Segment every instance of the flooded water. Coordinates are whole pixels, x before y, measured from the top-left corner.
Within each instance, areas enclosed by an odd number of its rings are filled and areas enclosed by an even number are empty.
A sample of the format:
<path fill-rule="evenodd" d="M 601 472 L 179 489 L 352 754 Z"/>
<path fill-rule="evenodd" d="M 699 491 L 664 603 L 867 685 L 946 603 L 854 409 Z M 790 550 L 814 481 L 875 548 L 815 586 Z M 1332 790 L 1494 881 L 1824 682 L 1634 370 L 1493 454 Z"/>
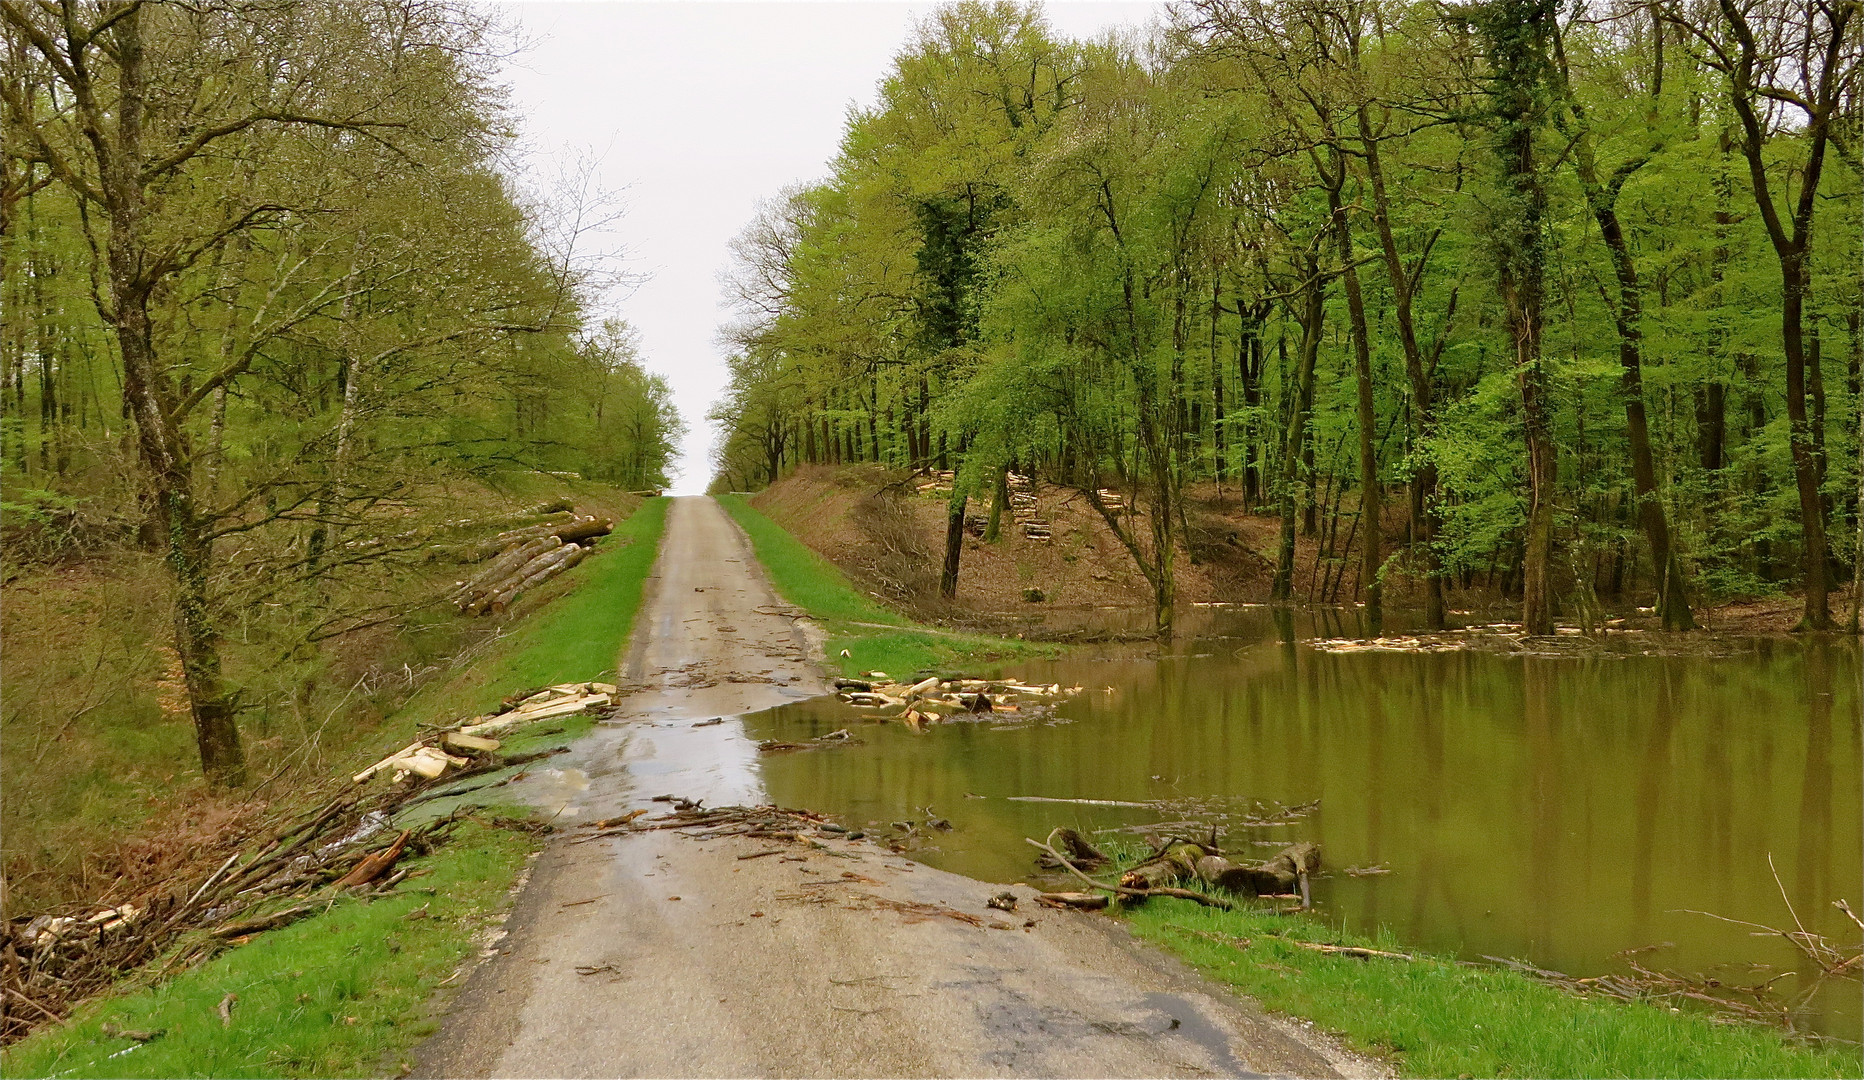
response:
<path fill-rule="evenodd" d="M 797 740 L 850 726 L 863 742 L 838 749 L 763 756 L 763 783 L 772 801 L 825 811 L 890 832 L 895 821 L 949 818 L 951 831 L 928 831 L 916 858 L 991 881 L 1019 881 L 1035 871 L 1024 837 L 1043 837 L 1056 825 L 1109 832 L 1177 821 L 1220 825 L 1226 849 L 1265 856 L 1294 839 L 1320 843 L 1330 872 L 1315 888 L 1320 912 L 1358 931 L 1387 928 L 1406 944 L 1475 958 L 1485 954 L 1518 958 L 1580 976 L 1622 970 L 1613 953 L 1668 942 L 1644 964 L 1755 982 L 1754 963 L 1802 973 L 1782 981 L 1812 994 L 1806 1020 L 1816 1029 L 1856 1039 L 1864 1014 L 1856 981 L 1831 981 L 1815 993 L 1802 959 L 1784 943 L 1685 909 L 1790 928 L 1784 891 L 1808 929 L 1852 941 L 1859 933 L 1831 904 L 1840 897 L 1864 911 L 1864 832 L 1858 650 L 1853 642 L 1754 639 L 1735 657 L 1535 657 L 1473 653 L 1331 653 L 1274 640 L 1263 614 L 1205 623 L 1207 636 L 1160 660 L 1099 656 L 1017 667 L 1022 676 L 1089 687 L 1047 719 L 943 723 L 920 735 L 829 699 L 797 703 L 744 719 L 750 738 Z M 1319 802 L 1306 818 L 1267 827 L 1242 824 L 1251 809 Z M 1140 806 L 1017 801 L 1011 797 L 1106 800 Z M 1344 868 L 1376 866 L 1389 874 L 1348 876 Z"/>

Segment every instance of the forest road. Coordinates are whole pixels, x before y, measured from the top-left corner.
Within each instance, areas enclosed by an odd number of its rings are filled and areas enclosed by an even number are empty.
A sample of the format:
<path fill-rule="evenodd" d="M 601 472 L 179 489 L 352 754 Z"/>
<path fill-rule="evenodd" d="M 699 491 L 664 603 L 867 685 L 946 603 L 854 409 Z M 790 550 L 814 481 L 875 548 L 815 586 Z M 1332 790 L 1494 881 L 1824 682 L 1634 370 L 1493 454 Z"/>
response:
<path fill-rule="evenodd" d="M 1001 887 L 934 870 L 863 841 L 829 840 L 808 849 L 740 838 L 700 841 L 662 830 L 577 844 L 565 829 L 537 860 L 504 929 L 419 1054 L 416 1075 L 474 1077 L 1364 1076 L 1379 1070 L 1296 1023 L 1274 1018 L 1131 938 L 1110 918 L 1042 908 L 1022 885 L 1014 914 L 985 908 Z M 806 632 L 774 596 L 737 525 L 710 498 L 675 499 L 623 677 L 633 685 L 620 719 L 582 740 L 527 795 L 562 822 L 606 816 L 666 792 L 721 805 L 761 803 L 755 748 L 736 716 L 824 689 Z M 982 919 L 985 925 L 903 911 L 899 904 L 946 908 Z"/>

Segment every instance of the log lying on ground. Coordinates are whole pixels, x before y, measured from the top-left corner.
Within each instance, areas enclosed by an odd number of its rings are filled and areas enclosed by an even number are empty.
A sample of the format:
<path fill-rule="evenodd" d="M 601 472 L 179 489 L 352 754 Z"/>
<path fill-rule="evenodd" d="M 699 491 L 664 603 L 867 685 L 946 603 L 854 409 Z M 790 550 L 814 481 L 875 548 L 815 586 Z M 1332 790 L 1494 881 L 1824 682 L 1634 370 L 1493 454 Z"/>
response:
<path fill-rule="evenodd" d="M 1265 862 L 1247 865 L 1234 863 L 1220 855 L 1206 855 L 1195 862 L 1195 875 L 1206 883 L 1245 895 L 1283 895 L 1299 890 L 1305 904 L 1307 900 L 1307 882 L 1310 876 L 1319 871 L 1321 863 L 1320 850 L 1317 845 L 1305 842 L 1292 845 Z"/>
<path fill-rule="evenodd" d="M 503 614 L 516 597 L 526 590 L 577 565 L 591 550 L 577 544 L 566 544 L 562 548 L 551 552 L 523 568 L 523 576 L 500 591 L 489 603 L 488 610 L 495 614 Z"/>
<path fill-rule="evenodd" d="M 515 547 L 536 539 L 551 535 L 559 528 L 578 519 L 574 513 L 551 514 L 545 521 L 506 531 L 492 537 L 479 541 L 461 553 L 466 561 L 480 561 L 511 550 Z"/>
<path fill-rule="evenodd" d="M 562 545 L 562 540 L 551 535 L 534 538 L 507 551 L 478 574 L 459 585 L 455 595 L 455 601 L 460 610 L 469 612 L 475 601 L 495 591 L 495 586 L 504 581 L 530 561 Z"/>
<path fill-rule="evenodd" d="M 490 564 L 467 580 L 459 583 L 451 599 L 462 613 L 475 615 L 502 611 L 519 592 L 568 568 L 585 555 L 596 538 L 611 533 L 615 524 L 612 518 L 572 514 L 531 526 L 505 532 L 465 551 L 464 557 L 473 562 L 492 557 Z"/>
<path fill-rule="evenodd" d="M 468 561 L 480 561 L 535 539 L 553 535 L 565 543 L 576 542 L 589 538 L 609 534 L 615 522 L 609 517 L 569 514 L 554 515 L 547 521 L 508 531 L 482 541 L 462 553 Z"/>
<path fill-rule="evenodd" d="M 1049 837 L 1048 844 L 1064 855 L 1075 865 L 1084 869 L 1096 869 L 1110 862 L 1110 858 L 1097 849 L 1078 832 L 1068 828 L 1057 828 Z M 1037 864 L 1047 869 L 1062 869 L 1060 862 L 1046 854 L 1038 854 Z"/>
<path fill-rule="evenodd" d="M 559 538 L 553 536 L 533 543 L 544 545 L 541 552 L 487 583 L 461 587 L 460 611 L 472 615 L 503 613 L 514 599 L 524 591 L 577 565 L 589 552 L 590 548 L 574 543 L 562 543 Z"/>
<path fill-rule="evenodd" d="M 1198 861 L 1212 855 L 1215 850 L 1205 845 L 1190 841 L 1174 839 L 1156 854 L 1125 872 L 1120 879 L 1121 886 L 1128 889 L 1153 890 L 1198 878 Z"/>

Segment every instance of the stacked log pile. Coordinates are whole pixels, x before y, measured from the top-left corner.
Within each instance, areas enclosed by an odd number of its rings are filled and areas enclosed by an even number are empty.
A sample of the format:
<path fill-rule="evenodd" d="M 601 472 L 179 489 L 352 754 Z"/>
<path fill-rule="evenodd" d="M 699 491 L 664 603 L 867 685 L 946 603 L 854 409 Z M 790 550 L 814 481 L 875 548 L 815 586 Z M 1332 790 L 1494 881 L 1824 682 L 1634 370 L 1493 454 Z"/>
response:
<path fill-rule="evenodd" d="M 1029 477 L 1011 472 L 1007 476 L 1007 486 L 1009 493 L 1009 505 L 1013 521 L 1020 529 L 1025 538 L 1045 542 L 1052 539 L 1052 523 L 1042 515 L 1033 482 Z"/>
<path fill-rule="evenodd" d="M 925 724 L 964 714 L 1022 714 L 1044 710 L 1083 691 L 1081 686 L 1065 687 L 1059 684 L 1028 684 L 1007 680 L 929 677 L 910 684 L 895 682 L 884 672 L 875 671 L 865 679 L 837 678 L 833 684 L 841 700 L 857 707 L 890 710 L 879 715 L 884 719 L 896 719 L 919 731 Z"/>
<path fill-rule="evenodd" d="M 503 614 L 514 600 L 525 591 L 575 566 L 590 552 L 598 538 L 613 531 L 612 519 L 571 514 L 542 523 L 509 531 L 474 546 L 465 553 L 468 559 L 492 559 L 488 565 L 468 580 L 457 582 L 453 600 L 460 613 L 470 615 Z"/>

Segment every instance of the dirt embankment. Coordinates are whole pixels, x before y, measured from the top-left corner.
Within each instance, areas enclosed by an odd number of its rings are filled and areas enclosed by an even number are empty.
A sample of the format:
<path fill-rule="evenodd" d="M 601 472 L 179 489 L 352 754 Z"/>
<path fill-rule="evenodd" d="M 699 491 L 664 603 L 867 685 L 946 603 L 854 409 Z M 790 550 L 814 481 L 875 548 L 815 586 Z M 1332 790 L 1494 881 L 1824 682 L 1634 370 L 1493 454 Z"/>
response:
<path fill-rule="evenodd" d="M 1024 490 L 1047 529 L 1026 530 L 1005 511 L 999 541 L 966 534 L 956 599 L 948 602 L 937 595 L 946 534 L 947 487 L 934 487 L 937 478 L 872 465 L 804 466 L 752 498 L 751 504 L 841 568 L 857 585 L 924 621 L 1064 634 L 1092 623 L 1083 613 L 1112 605 L 1149 613 L 1152 590 L 1119 540 L 1080 491 L 1032 479 Z M 1177 567 L 1178 606 L 1269 602 L 1281 522 L 1272 512 L 1252 512 L 1235 490 L 1202 483 L 1187 491 L 1185 517 L 1190 544 L 1178 546 Z M 1295 549 L 1294 598 L 1303 605 L 1361 603 L 1359 542 L 1348 505 L 1338 521 L 1321 514 L 1314 536 L 1298 530 Z M 1513 569 L 1499 562 L 1487 570 L 1446 582 L 1446 603 L 1457 625 L 1517 620 L 1518 604 L 1501 593 Z M 1701 627 L 1725 634 L 1779 634 L 1790 630 L 1799 617 L 1800 601 L 1790 596 L 1730 601 L 1696 610 Z M 1421 609 L 1423 588 L 1405 547 L 1407 509 L 1400 500 L 1390 500 L 1383 515 L 1386 610 Z M 1656 630 L 1659 624 L 1636 592 L 1627 590 L 1602 611 L 1615 629 Z M 972 500 L 967 515 L 978 520 L 989 514 L 989 496 Z M 1041 590 L 1041 601 L 1027 599 L 1029 589 Z"/>
<path fill-rule="evenodd" d="M 1150 608 L 1151 589 L 1123 545 L 1081 492 L 1033 479 L 1027 487 L 1037 517 L 1048 525 L 1046 539 L 1031 535 L 1006 511 L 1001 518 L 1001 538 L 994 543 L 966 534 L 956 601 L 942 602 L 937 595 L 946 526 L 946 490 L 918 490 L 930 480 L 875 466 L 804 467 L 752 498 L 753 505 L 836 564 L 861 586 L 925 619 L 987 622 L 1008 617 L 1025 620 L 1053 613 L 1113 605 Z M 1268 600 L 1280 523 L 1276 518 L 1248 513 L 1232 492 L 1219 499 L 1214 490 L 1193 493 L 1186 510 L 1193 550 L 1179 550 L 1177 577 L 1179 604 L 1260 602 Z M 1302 537 L 1297 541 L 1297 567 L 1314 566 L 1317 539 Z M 971 517 L 988 515 L 989 498 L 971 501 Z M 1350 600 L 1351 569 L 1339 597 Z M 1042 601 L 1024 599 L 1028 589 L 1041 590 Z"/>
<path fill-rule="evenodd" d="M 244 691 L 241 725 L 257 786 L 234 793 L 211 793 L 199 776 L 197 752 L 172 631 L 169 581 L 159 553 L 138 548 L 134 529 L 73 529 L 65 542 L 39 541 L 9 550 L 0 590 L 0 636 L 7 662 L 3 721 L 0 725 L 0 780 L 7 792 L 0 828 L 6 902 L 15 910 L 32 910 L 70 901 L 129 897 L 226 855 L 225 840 L 265 814 L 268 801 L 299 777 L 317 777 L 454 658 L 564 590 L 558 581 L 537 588 L 503 618 L 462 619 L 443 607 L 432 619 L 395 620 L 306 646 L 294 640 L 318 614 L 294 595 L 226 615 L 222 654 L 229 680 Z M 583 512 L 624 518 L 641 500 L 606 484 L 519 473 L 497 488 L 464 482 L 411 499 L 445 519 L 495 518 L 542 503 L 567 500 Z M 471 568 L 443 558 L 410 564 L 326 600 L 403 607 L 441 591 Z"/>

